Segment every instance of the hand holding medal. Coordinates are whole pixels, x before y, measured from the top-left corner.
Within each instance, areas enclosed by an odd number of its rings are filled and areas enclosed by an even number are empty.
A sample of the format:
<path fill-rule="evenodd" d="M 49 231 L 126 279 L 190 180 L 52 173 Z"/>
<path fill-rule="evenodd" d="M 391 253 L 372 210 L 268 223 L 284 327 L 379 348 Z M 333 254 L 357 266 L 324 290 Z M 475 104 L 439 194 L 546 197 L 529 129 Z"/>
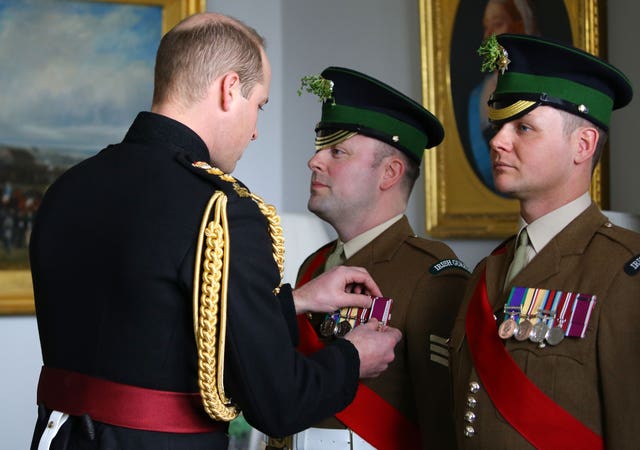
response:
<path fill-rule="evenodd" d="M 293 291 L 294 302 L 297 314 L 303 314 L 309 312 L 322 312 L 329 313 L 345 307 L 355 306 L 369 309 L 371 305 L 371 296 L 381 296 L 382 294 L 378 286 L 365 269 L 359 267 L 337 266 L 311 280 Z"/>
<path fill-rule="evenodd" d="M 328 314 L 320 325 L 319 330 L 320 335 L 324 337 L 332 337 L 330 336 L 343 337 L 354 328 L 361 324 L 366 323 L 373 318 L 378 319 L 378 328 L 381 329 L 387 325 L 391 317 L 391 307 L 393 303 L 392 299 L 385 297 L 379 297 L 371 296 L 371 308 L 346 307 Z"/>

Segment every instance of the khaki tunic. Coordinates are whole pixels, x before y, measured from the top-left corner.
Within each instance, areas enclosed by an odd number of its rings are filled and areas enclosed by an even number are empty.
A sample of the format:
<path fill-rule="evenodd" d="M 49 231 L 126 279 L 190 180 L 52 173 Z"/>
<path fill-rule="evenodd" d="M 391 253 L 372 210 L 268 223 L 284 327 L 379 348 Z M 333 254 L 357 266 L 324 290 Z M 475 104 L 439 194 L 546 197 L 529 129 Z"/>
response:
<path fill-rule="evenodd" d="M 407 220 L 405 216 L 346 261 L 346 265 L 365 267 L 382 290 L 383 295 L 393 299 L 391 325 L 401 330 L 403 338 L 396 348 L 396 358 L 386 371 L 376 378 L 363 381 L 367 385 L 408 418 L 420 425 L 424 449 L 450 449 L 455 447 L 451 411 L 450 385 L 445 340 L 449 338 L 452 325 L 464 293 L 469 272 L 458 267 L 447 266 L 436 274 L 430 273 L 430 268 L 443 260 L 458 260 L 450 248 L 443 243 L 416 237 Z M 338 420 L 332 417 L 315 426 L 327 428 L 345 428 Z M 315 253 L 304 262 L 299 272 L 299 277 L 306 272 L 308 265 L 314 259 Z M 315 314 L 312 319 L 316 331 L 325 314 Z M 430 338 L 439 342 L 431 352 Z M 320 267 L 314 276 L 324 271 Z"/>
<path fill-rule="evenodd" d="M 640 370 L 640 278 L 631 263 L 640 255 L 640 234 L 610 224 L 594 204 L 564 228 L 514 279 L 511 285 L 592 294 L 598 296 L 584 338 L 566 338 L 556 346 L 540 347 L 529 340 L 520 342 L 512 338 L 504 341 L 508 352 L 533 383 L 555 402 L 604 439 L 605 448 L 619 450 L 638 448 L 637 430 L 640 425 L 640 391 L 637 377 Z M 474 272 L 452 334 L 451 349 L 456 431 L 460 449 L 529 449 L 533 448 L 497 411 L 480 383 L 480 392 L 472 396 L 478 401 L 472 409 L 467 404 L 470 382 L 479 381 L 471 359 L 465 335 L 465 320 L 468 303 L 482 272 L 486 266 L 487 294 L 499 323 L 504 317 L 503 308 L 510 288 L 503 293 L 503 282 L 514 252 L 514 238 L 503 243 L 507 251 L 495 253 L 481 262 Z M 471 424 L 465 422 L 465 411 L 475 412 L 476 420 Z M 474 437 L 464 437 L 464 425 L 471 425 L 475 431 Z M 531 411 L 523 403 L 522 414 L 543 415 L 545 411 Z"/>

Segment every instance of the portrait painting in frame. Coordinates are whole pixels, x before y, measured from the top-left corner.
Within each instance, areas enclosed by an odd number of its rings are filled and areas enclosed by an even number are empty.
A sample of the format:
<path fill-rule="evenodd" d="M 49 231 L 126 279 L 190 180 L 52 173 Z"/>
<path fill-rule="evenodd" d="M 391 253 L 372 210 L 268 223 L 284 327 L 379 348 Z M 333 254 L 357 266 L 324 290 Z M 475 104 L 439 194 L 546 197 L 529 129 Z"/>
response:
<path fill-rule="evenodd" d="M 481 60 L 476 51 L 486 36 L 506 32 L 538 35 L 576 46 L 600 57 L 604 50 L 603 7 L 602 0 L 571 0 L 557 1 L 535 0 L 420 0 L 420 13 L 423 95 L 423 104 L 442 121 L 445 129 L 445 140 L 438 147 L 425 152 L 426 233 L 441 238 L 503 238 L 517 231 L 518 203 L 496 191 L 492 181 L 488 144 L 492 130 L 486 127 L 486 102 L 495 85 L 495 74 L 480 73 Z M 602 205 L 605 185 L 600 163 L 594 172 L 591 192 L 593 200 Z M 504 17 L 516 18 L 512 23 L 505 22 Z"/>
<path fill-rule="evenodd" d="M 156 50 L 162 35 L 183 18 L 205 10 L 206 0 L 75 0 L 0 0 L 0 64 L 3 68 L 0 75 L 0 191 L 0 314 L 30 314 L 34 312 L 33 295 L 28 258 L 30 232 L 39 203 L 48 186 L 69 167 L 96 153 L 107 145 L 121 141 L 137 113 L 150 108 L 153 91 L 153 70 Z M 96 180 L 107 184 L 110 180 Z"/>

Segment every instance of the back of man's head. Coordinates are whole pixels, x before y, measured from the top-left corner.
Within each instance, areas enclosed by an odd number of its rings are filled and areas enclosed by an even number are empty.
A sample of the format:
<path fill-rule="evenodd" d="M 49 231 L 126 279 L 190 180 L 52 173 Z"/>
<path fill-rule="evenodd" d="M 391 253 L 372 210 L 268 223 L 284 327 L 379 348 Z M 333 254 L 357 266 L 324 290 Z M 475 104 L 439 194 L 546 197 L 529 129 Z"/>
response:
<path fill-rule="evenodd" d="M 188 17 L 177 25 L 162 38 L 156 55 L 153 106 L 171 102 L 186 107 L 205 97 L 207 90 L 213 81 L 225 73 L 232 71 L 237 73 L 242 84 L 242 94 L 247 98 L 255 85 L 263 80 L 263 68 L 262 53 L 265 43 L 263 38 L 252 28 L 236 19 L 216 13 L 203 13 Z"/>

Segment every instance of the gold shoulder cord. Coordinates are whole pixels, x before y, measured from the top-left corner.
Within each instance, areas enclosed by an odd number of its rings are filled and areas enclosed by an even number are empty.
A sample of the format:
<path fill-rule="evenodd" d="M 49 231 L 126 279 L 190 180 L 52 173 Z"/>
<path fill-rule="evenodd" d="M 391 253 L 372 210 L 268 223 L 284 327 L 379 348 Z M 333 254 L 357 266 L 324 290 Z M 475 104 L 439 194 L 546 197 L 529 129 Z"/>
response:
<path fill-rule="evenodd" d="M 229 421 L 237 417 L 240 411 L 225 394 L 223 384 L 227 307 L 228 272 L 230 253 L 230 239 L 226 211 L 227 197 L 222 191 L 216 191 L 209 200 L 202 219 L 198 239 L 194 275 L 193 307 L 194 321 L 194 330 L 198 351 L 198 374 L 200 390 L 204 407 L 210 417 L 219 421 Z M 204 163 L 195 163 L 194 166 L 202 168 L 226 181 L 232 182 L 235 190 L 242 197 L 250 197 L 258 206 L 262 214 L 268 219 L 274 259 L 279 269 L 281 281 L 284 271 L 284 240 L 280 223 L 275 207 L 265 204 L 262 199 L 239 185 L 233 177 Z M 273 294 L 278 294 L 280 288 L 276 287 Z M 201 257 L 204 249 L 204 259 Z"/>

